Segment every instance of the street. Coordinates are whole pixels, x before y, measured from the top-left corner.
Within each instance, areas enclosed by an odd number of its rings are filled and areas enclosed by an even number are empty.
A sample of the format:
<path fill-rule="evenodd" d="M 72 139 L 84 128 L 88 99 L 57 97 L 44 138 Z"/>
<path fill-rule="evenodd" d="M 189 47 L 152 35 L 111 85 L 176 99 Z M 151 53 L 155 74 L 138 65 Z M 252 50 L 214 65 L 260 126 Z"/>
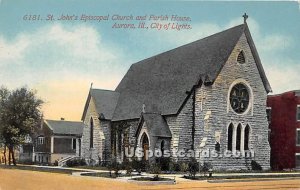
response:
<path fill-rule="evenodd" d="M 180 181 L 175 185 L 139 185 L 114 179 L 99 178 L 93 177 L 79 177 L 63 174 L 52 173 L 9 169 L 0 169 L 0 190 L 34 190 L 36 189 L 41 190 L 45 189 L 54 190 L 68 190 L 66 189 L 79 190 L 87 189 L 91 190 L 96 189 L 111 189 L 115 190 L 132 189 L 150 190 L 161 189 L 224 189 L 239 189 L 243 190 L 256 189 L 300 189 L 300 179 L 278 179 L 263 181 L 256 181 L 258 180 L 243 182 L 212 183 L 204 181 Z"/>

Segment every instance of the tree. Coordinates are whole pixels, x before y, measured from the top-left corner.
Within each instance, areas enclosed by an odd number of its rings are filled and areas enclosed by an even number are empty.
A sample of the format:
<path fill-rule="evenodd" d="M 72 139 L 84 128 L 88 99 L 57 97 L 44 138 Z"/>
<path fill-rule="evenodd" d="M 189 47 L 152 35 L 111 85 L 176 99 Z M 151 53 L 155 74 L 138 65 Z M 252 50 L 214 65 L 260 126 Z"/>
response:
<path fill-rule="evenodd" d="M 1 114 L 2 113 L 4 109 L 3 105 L 8 101 L 9 93 L 8 89 L 4 87 L 1 87 L 0 90 L 0 116 Z M 4 160 L 3 160 L 6 165 L 7 163 L 6 149 L 7 145 L 4 138 L 3 134 L 4 126 L 1 121 L 0 119 L 0 142 L 3 148 L 3 150 Z"/>
<path fill-rule="evenodd" d="M 24 87 L 11 91 L 7 90 L 6 88 L 2 87 L 0 91 L 0 99 L 1 97 L 0 106 L 0 135 L 5 147 L 7 147 L 9 151 L 9 164 L 11 164 L 11 158 L 15 166 L 16 162 L 14 154 L 14 148 L 25 142 L 25 136 L 34 132 L 41 120 L 42 114 L 40 110 L 43 101 L 36 97 L 36 93 Z M 6 148 L 3 149 L 6 150 Z"/>

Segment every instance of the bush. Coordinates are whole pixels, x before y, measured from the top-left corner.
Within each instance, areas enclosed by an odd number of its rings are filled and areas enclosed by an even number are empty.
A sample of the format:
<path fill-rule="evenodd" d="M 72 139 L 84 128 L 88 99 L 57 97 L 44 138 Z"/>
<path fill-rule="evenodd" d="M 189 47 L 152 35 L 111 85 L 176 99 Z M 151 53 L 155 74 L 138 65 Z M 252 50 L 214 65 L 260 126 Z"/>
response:
<path fill-rule="evenodd" d="M 75 158 L 77 159 L 71 159 L 66 162 L 66 166 L 70 167 L 81 166 L 85 166 L 86 164 L 85 160 L 83 159 Z"/>
<path fill-rule="evenodd" d="M 161 172 L 161 165 L 158 163 L 154 163 L 156 164 L 151 164 L 150 167 L 150 171 L 149 172 L 153 174 L 160 174 Z"/>
<path fill-rule="evenodd" d="M 108 166 L 108 168 L 110 172 L 110 176 L 112 176 L 111 173 L 112 169 L 113 170 L 116 177 L 118 177 L 119 173 L 119 172 L 121 169 L 122 165 L 116 161 L 112 161 Z"/>
<path fill-rule="evenodd" d="M 158 157 L 160 158 L 156 158 L 156 164 L 157 162 L 160 166 L 162 171 L 167 171 L 171 168 L 169 166 L 170 162 L 170 158 L 166 157 Z"/>
<path fill-rule="evenodd" d="M 252 170 L 261 171 L 262 169 L 261 165 L 254 160 L 251 161 L 251 166 Z"/>
<path fill-rule="evenodd" d="M 212 164 L 207 162 L 204 162 L 203 165 L 201 165 L 200 171 L 203 172 L 204 176 L 206 176 L 206 173 L 210 171 L 209 170 L 213 168 Z"/>
<path fill-rule="evenodd" d="M 180 167 L 180 171 L 185 172 L 187 172 L 189 168 L 189 164 L 185 162 L 181 162 L 179 163 Z"/>
<path fill-rule="evenodd" d="M 180 168 L 180 163 L 178 162 L 171 161 L 169 164 L 169 170 L 172 171 L 178 172 L 181 171 Z"/>
<path fill-rule="evenodd" d="M 126 174 L 131 175 L 131 174 L 133 170 L 132 165 L 133 165 L 132 162 L 128 161 L 130 160 L 125 160 L 122 164 L 121 168 L 126 170 Z"/>
<path fill-rule="evenodd" d="M 191 159 L 188 164 L 188 169 L 189 175 L 193 178 L 195 178 L 196 174 L 199 170 L 199 165 L 196 159 L 195 158 L 191 158 Z"/>
<path fill-rule="evenodd" d="M 132 162 L 132 168 L 136 170 L 139 174 L 143 171 L 148 171 L 149 167 L 149 162 L 146 160 L 139 160 L 136 158 L 134 158 Z"/>

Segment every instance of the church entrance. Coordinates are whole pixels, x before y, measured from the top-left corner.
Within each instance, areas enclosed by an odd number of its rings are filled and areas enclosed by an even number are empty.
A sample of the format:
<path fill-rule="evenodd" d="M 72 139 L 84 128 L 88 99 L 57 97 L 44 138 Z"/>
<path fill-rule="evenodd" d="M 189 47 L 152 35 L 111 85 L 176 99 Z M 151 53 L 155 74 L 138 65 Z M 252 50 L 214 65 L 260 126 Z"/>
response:
<path fill-rule="evenodd" d="M 143 156 L 143 160 L 148 160 L 149 145 L 149 141 L 148 136 L 144 133 L 142 137 L 142 142 Z"/>

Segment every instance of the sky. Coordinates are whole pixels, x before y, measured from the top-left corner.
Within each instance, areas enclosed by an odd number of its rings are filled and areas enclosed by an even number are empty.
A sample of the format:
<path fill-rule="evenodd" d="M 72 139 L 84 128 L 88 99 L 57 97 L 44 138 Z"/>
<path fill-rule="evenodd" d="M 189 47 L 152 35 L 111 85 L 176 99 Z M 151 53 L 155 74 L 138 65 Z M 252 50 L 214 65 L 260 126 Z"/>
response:
<path fill-rule="evenodd" d="M 300 3 L 296 1 L 275 1 L 271 2 L 245 1 L 166 1 L 125 0 L 121 1 L 71 0 L 58 1 L 45 0 L 0 0 L 0 85 L 13 89 L 24 86 L 37 91 L 37 96 L 45 101 L 43 108 L 45 118 L 52 119 L 80 120 L 91 83 L 93 83 L 93 88 L 107 89 L 114 90 L 128 69 L 131 64 L 152 56 L 202 38 L 243 23 L 243 13 L 250 15 L 247 21 L 253 38 L 269 81 L 275 94 L 291 90 L 300 89 Z M 189 17 L 191 21 L 183 21 L 175 23 L 191 25 L 191 29 L 171 30 L 151 28 L 152 22 L 164 25 L 174 21 L 160 21 L 148 20 L 150 15 L 161 16 L 168 15 L 169 19 L 173 14 L 182 17 Z M 134 20 L 112 20 L 112 15 L 127 16 L 146 16 L 147 20 L 143 22 L 150 28 L 146 29 L 137 28 L 140 21 Z M 80 19 L 82 14 L 93 16 L 104 16 L 109 15 L 109 20 L 92 20 L 84 22 Z M 136 29 L 120 28 L 113 28 L 114 23 L 121 24 L 135 24 Z M 78 20 L 56 20 L 62 16 L 78 16 Z M 35 14 L 40 19 L 32 20 Z M 46 20 L 52 15 L 55 20 Z"/>

